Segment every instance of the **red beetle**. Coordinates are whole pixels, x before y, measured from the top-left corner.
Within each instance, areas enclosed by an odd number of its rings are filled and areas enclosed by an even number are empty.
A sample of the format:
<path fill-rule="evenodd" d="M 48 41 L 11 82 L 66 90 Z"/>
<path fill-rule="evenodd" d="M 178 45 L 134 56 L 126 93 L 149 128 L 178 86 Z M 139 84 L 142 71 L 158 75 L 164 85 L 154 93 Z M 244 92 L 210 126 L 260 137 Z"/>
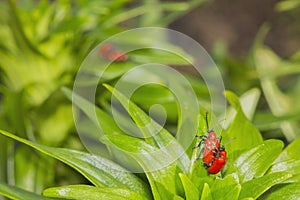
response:
<path fill-rule="evenodd" d="M 116 50 L 116 49 L 112 44 L 108 43 L 102 45 L 99 51 L 99 55 L 107 60 L 112 61 L 119 62 L 123 62 L 127 60 L 128 58 L 128 56 L 126 54 Z"/>
<path fill-rule="evenodd" d="M 200 146 L 204 142 L 204 146 L 202 150 L 203 152 L 203 164 L 204 166 L 210 174 L 215 174 L 221 171 L 222 169 L 226 164 L 228 160 L 227 156 L 226 155 L 225 147 L 220 145 L 221 141 L 222 138 L 218 138 L 215 133 L 214 131 L 209 129 L 208 120 L 208 113 L 206 113 L 206 123 L 208 131 L 208 136 L 199 136 L 202 138 L 198 145 L 197 144 L 196 148 Z M 199 156 L 197 159 L 201 158 Z"/>

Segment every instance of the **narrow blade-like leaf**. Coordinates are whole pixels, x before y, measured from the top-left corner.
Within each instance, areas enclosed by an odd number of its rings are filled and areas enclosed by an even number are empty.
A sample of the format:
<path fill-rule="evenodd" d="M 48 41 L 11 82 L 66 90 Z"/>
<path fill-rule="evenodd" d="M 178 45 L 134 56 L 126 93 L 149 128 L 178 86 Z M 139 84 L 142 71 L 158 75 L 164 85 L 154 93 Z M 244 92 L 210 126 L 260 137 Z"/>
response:
<path fill-rule="evenodd" d="M 50 197 L 69 199 L 78 200 L 98 200 L 102 199 L 109 200 L 144 200 L 148 199 L 135 192 L 134 191 L 122 188 L 113 188 L 103 187 L 103 188 L 85 185 L 69 185 L 71 186 L 66 186 L 50 188 L 44 190 L 43 195 Z"/>
<path fill-rule="evenodd" d="M 193 183 L 185 174 L 181 173 L 179 175 L 183 185 L 185 192 L 186 200 L 190 200 L 199 199 L 200 195 L 200 193 L 198 189 Z"/>
<path fill-rule="evenodd" d="M 106 159 L 102 158 L 98 156 L 87 153 L 73 150 L 61 148 L 55 148 L 42 145 L 26 140 L 4 131 L 0 130 L 0 133 L 6 136 L 16 140 L 29 146 L 45 154 L 61 161 L 70 166 L 76 170 L 97 186 L 104 187 L 104 186 L 113 187 L 126 188 L 131 189 L 138 192 L 143 195 L 149 196 L 149 191 L 147 185 L 142 181 L 134 175 L 129 172 L 120 166 Z"/>
<path fill-rule="evenodd" d="M 0 182 L 0 194 L 8 198 L 15 200 L 31 200 L 35 199 L 44 200 L 55 200 L 52 198 L 44 197 L 40 195 L 27 191 L 17 187 L 5 184 Z"/>

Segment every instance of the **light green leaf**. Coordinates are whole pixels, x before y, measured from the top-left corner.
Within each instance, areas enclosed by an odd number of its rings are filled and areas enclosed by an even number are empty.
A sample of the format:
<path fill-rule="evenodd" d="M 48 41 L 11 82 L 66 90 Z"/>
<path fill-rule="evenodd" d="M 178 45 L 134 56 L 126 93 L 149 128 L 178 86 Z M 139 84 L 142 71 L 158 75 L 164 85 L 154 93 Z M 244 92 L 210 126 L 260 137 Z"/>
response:
<path fill-rule="evenodd" d="M 225 92 L 226 97 L 232 106 L 235 108 L 236 112 L 237 112 L 233 121 L 226 133 L 228 134 L 223 134 L 224 140 L 234 139 L 226 148 L 228 152 L 233 152 L 239 150 L 249 149 L 254 147 L 259 144 L 261 144 L 263 140 L 261 135 L 260 133 L 254 126 L 246 117 L 241 107 L 240 102 L 237 96 L 233 93 L 229 91 Z M 230 155 L 229 158 L 231 158 Z"/>
<path fill-rule="evenodd" d="M 299 137 L 290 144 L 282 151 L 278 157 L 274 162 L 275 163 L 292 159 L 296 160 L 300 160 L 300 153 L 299 155 L 300 149 L 300 137 Z"/>
<path fill-rule="evenodd" d="M 179 176 L 181 180 L 183 187 L 184 187 L 186 200 L 190 200 L 199 199 L 200 195 L 200 193 L 198 189 L 193 183 L 185 174 L 181 173 L 180 172 Z"/>
<path fill-rule="evenodd" d="M 70 130 L 74 125 L 72 110 L 72 106 L 70 105 L 65 104 L 60 104 L 59 106 L 55 105 L 55 108 L 51 107 L 52 110 L 45 110 L 44 108 L 43 112 L 40 112 L 37 118 L 38 122 L 38 128 L 39 136 L 43 144 L 52 145 L 62 144 L 60 142 L 64 141 L 70 131 Z"/>
<path fill-rule="evenodd" d="M 263 92 L 266 99 L 272 112 L 276 116 L 283 116 L 300 109 L 297 106 L 297 104 L 293 103 L 293 99 L 289 96 L 281 91 L 281 90 L 277 84 L 277 80 L 273 77 L 270 77 L 269 74 L 279 71 L 284 63 L 279 56 L 274 53 L 270 48 L 260 45 L 255 49 L 254 54 L 254 58 L 255 64 L 257 71 L 260 76 L 260 81 Z M 281 130 L 289 142 L 297 137 L 297 125 L 295 121 L 283 121 L 280 125 Z"/>
<path fill-rule="evenodd" d="M 257 88 L 253 88 L 247 91 L 239 97 L 241 107 L 244 113 L 248 120 L 252 120 L 253 116 L 255 112 L 258 101 L 260 97 L 260 90 Z M 230 107 L 226 112 L 226 119 L 224 122 L 224 128 L 226 129 L 229 127 L 233 120 L 236 114 L 236 112 L 233 107 Z"/>
<path fill-rule="evenodd" d="M 300 1 L 296 0 L 283 0 L 279 2 L 276 5 L 276 9 L 279 11 L 288 11 L 292 9 L 294 9 L 300 6 Z"/>
<path fill-rule="evenodd" d="M 201 200 L 213 200 L 210 188 L 208 184 L 206 183 L 205 183 L 203 188 L 201 196 Z"/>
<path fill-rule="evenodd" d="M 0 194 L 11 199 L 16 200 L 31 200 L 35 199 L 44 200 L 53 200 L 53 198 L 44 197 L 40 195 L 27 191 L 17 187 L 5 184 L 0 182 Z"/>
<path fill-rule="evenodd" d="M 50 197 L 61 198 L 77 200 L 98 200 L 102 199 L 109 200 L 143 200 L 147 199 L 147 198 L 131 190 L 126 189 L 122 188 L 113 188 L 103 187 L 103 188 L 86 185 L 69 185 L 71 186 L 66 186 L 50 188 L 44 190 L 43 195 L 46 196 Z"/>
<path fill-rule="evenodd" d="M 284 149 L 273 163 L 271 169 L 270 167 L 269 173 L 285 171 L 286 172 L 290 172 L 294 174 L 299 174 L 300 172 L 300 154 L 299 156 L 300 148 L 300 137 L 299 137 L 295 140 Z"/>
<path fill-rule="evenodd" d="M 273 186 L 282 182 L 286 180 L 291 177 L 293 175 L 287 172 L 276 172 L 278 173 L 274 173 L 263 176 L 249 181 L 242 184 L 242 188 L 241 191 L 239 199 L 240 198 L 247 198 L 251 197 L 255 199 L 256 199 Z"/>
<path fill-rule="evenodd" d="M 264 200 L 272 200 L 276 199 L 291 200 L 296 200 L 300 198 L 300 185 L 299 183 L 297 184 L 285 184 L 276 186 L 269 192 L 265 195 L 263 197 Z"/>
<path fill-rule="evenodd" d="M 283 147 L 283 142 L 279 140 L 266 140 L 264 143 L 241 154 L 239 156 L 236 160 L 233 161 L 233 165 L 229 167 L 227 171 L 225 172 L 228 174 L 233 173 L 237 173 L 239 177 L 241 182 L 243 183 L 253 179 L 253 178 L 257 178 L 263 176 L 266 172 L 270 166 L 280 153 Z"/>
<path fill-rule="evenodd" d="M 113 187 L 126 188 L 131 189 L 138 192 L 142 195 L 149 196 L 149 191 L 145 183 L 135 176 L 123 168 L 113 162 L 97 156 L 83 152 L 67 149 L 59 148 L 55 148 L 42 145 L 26 140 L 4 131 L 0 130 L 0 133 L 6 136 L 16 140 L 29 146 L 45 154 L 61 161 L 68 165 L 76 170 L 97 186 L 104 187 L 104 186 Z"/>

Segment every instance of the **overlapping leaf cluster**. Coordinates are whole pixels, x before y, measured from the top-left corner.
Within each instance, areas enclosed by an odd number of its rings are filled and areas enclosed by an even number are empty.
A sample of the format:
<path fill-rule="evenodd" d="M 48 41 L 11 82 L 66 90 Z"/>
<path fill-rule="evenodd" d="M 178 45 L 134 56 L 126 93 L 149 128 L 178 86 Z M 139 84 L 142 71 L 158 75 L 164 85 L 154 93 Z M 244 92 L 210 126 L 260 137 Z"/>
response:
<path fill-rule="evenodd" d="M 69 149 L 63 149 L 44 146 L 18 137 L 2 130 L 2 134 L 25 144 L 45 154 L 61 161 L 75 169 L 89 180 L 94 186 L 82 185 L 74 185 L 51 188 L 44 190 L 43 195 L 50 198 L 83 199 L 95 199 L 99 198 L 114 199 L 238 199 L 290 199 L 299 197 L 299 179 L 300 159 L 298 153 L 300 139 L 296 140 L 283 150 L 283 143 L 279 140 L 269 140 L 263 141 L 259 132 L 246 117 L 240 105 L 239 100 L 233 93 L 227 91 L 226 95 L 236 112 L 230 127 L 225 131 L 224 136 L 225 141 L 229 138 L 236 138 L 227 147 L 229 161 L 222 173 L 218 175 L 208 175 L 201 162 L 191 162 L 186 170 L 179 165 L 179 160 L 164 168 L 156 171 L 146 171 L 151 167 L 142 160 L 150 158 L 133 157 L 145 171 L 147 181 L 141 179 L 123 167 L 107 159 L 94 155 Z M 155 145 L 146 140 L 129 136 L 121 132 L 104 111 L 97 107 L 98 121 L 107 125 L 104 128 L 105 135 L 99 139 L 111 148 L 116 148 L 125 152 L 145 152 L 150 153 L 158 149 L 159 145 Z M 105 85 L 123 105 L 130 105 L 124 107 L 135 122 L 140 124 L 147 123 L 148 117 L 141 109 L 119 92 L 114 90 L 111 86 Z M 0 190 L 2 194 L 16 199 L 25 198 L 30 199 L 34 194 L 26 192 L 16 188 L 1 184 Z M 160 133 L 156 135 L 158 141 L 163 144 L 174 138 L 167 130 L 163 129 Z M 72 100 L 84 111 L 92 104 L 78 96 Z M 64 89 L 65 94 L 71 99 L 71 91 Z M 200 127 L 204 127 L 204 118 L 201 116 Z M 161 159 L 161 157 L 151 157 L 151 161 Z M 148 132 L 155 131 L 149 127 Z"/>

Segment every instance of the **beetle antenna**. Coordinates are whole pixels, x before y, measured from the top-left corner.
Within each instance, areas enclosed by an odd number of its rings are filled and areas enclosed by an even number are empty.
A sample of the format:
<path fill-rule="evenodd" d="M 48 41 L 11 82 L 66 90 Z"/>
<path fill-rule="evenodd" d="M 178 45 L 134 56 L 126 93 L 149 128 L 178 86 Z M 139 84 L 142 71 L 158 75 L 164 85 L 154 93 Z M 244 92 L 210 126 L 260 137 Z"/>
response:
<path fill-rule="evenodd" d="M 206 113 L 206 122 L 207 130 L 209 131 L 208 117 L 208 110 Z"/>

